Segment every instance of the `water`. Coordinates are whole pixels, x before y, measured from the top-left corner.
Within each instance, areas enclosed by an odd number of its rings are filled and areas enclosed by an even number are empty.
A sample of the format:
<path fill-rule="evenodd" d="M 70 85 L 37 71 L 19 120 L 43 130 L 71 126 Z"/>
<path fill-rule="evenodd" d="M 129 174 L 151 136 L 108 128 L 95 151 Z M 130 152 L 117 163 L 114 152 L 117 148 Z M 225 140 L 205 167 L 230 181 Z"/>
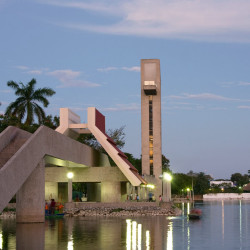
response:
<path fill-rule="evenodd" d="M 35 249 L 70 249 L 68 250 L 89 249 L 93 250 L 97 249 L 114 250 L 125 249 L 129 250 L 166 249 L 190 250 L 199 249 L 250 249 L 250 201 L 212 201 L 196 203 L 195 207 L 201 208 L 203 212 L 203 216 L 201 220 L 189 220 L 186 214 L 192 205 L 190 204 L 178 204 L 183 210 L 182 216 L 178 217 L 168 217 L 164 216 L 148 217 L 126 218 L 112 218 L 80 217 L 51 220 L 46 220 L 46 224 L 16 224 L 15 220 L 4 220 L 0 221 L 0 249 L 26 249 L 30 250 Z"/>

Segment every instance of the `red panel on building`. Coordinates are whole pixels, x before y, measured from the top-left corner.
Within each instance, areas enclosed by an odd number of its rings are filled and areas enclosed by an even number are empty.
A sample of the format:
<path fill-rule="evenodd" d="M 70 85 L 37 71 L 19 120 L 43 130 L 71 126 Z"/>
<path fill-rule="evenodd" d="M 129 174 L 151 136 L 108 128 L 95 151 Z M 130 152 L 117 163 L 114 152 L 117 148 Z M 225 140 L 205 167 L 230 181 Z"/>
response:
<path fill-rule="evenodd" d="M 103 115 L 96 109 L 95 124 L 96 127 L 105 134 L 105 116 Z"/>

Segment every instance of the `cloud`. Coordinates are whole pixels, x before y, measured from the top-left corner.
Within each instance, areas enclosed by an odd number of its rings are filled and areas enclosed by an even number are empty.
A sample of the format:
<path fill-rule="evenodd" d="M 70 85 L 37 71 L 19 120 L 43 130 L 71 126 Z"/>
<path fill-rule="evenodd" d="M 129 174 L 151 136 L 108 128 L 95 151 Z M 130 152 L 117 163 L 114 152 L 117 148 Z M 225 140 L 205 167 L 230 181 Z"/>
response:
<path fill-rule="evenodd" d="M 136 72 L 140 72 L 140 67 L 136 66 L 132 67 L 122 67 L 123 70 Z"/>
<path fill-rule="evenodd" d="M 85 80 L 77 79 L 81 74 L 81 72 L 79 71 L 75 71 L 68 69 L 64 70 L 57 70 L 50 72 L 47 73 L 47 75 L 53 76 L 59 80 L 62 84 L 57 87 L 63 88 L 72 87 L 97 87 L 101 85 L 96 83 L 90 82 Z"/>
<path fill-rule="evenodd" d="M 60 25 L 70 28 L 93 32 L 110 34 L 123 35 L 144 36 L 151 37 L 192 40 L 198 41 L 243 42 L 250 42 L 250 0 L 156 0 L 152 1 L 140 0 L 115 1 L 105 0 L 95 0 L 86 2 L 63 0 L 65 1 L 54 1 L 53 0 L 43 2 L 46 4 L 73 9 L 82 10 L 90 12 L 98 12 L 100 18 L 103 17 L 99 14 L 109 16 L 110 24 L 103 24 L 102 19 L 100 19 L 101 24 L 91 23 L 82 22 L 74 23 L 70 22 L 60 23 Z"/>
<path fill-rule="evenodd" d="M 110 71 L 121 70 L 135 72 L 140 72 L 140 67 L 138 66 L 135 66 L 131 67 L 112 67 L 100 68 L 96 69 L 101 72 L 108 72 Z"/>
<path fill-rule="evenodd" d="M 238 85 L 241 86 L 250 86 L 250 82 L 239 82 Z"/>
<path fill-rule="evenodd" d="M 243 106 L 239 106 L 236 108 L 243 109 L 250 109 L 250 106 L 242 105 Z"/>
<path fill-rule="evenodd" d="M 18 69 L 23 70 L 28 70 L 29 68 L 29 67 L 21 65 L 15 67 Z"/>
<path fill-rule="evenodd" d="M 230 98 L 222 96 L 209 93 L 192 94 L 184 93 L 183 94 L 178 96 L 176 95 L 172 95 L 167 98 L 172 99 L 189 99 L 204 100 L 208 100 L 225 101 L 242 101 L 239 99 Z"/>
<path fill-rule="evenodd" d="M 224 82 L 221 84 L 223 87 L 227 87 L 240 86 L 250 86 L 250 82 L 240 81 L 238 82 Z"/>
<path fill-rule="evenodd" d="M 40 75 L 44 72 L 41 70 L 31 70 L 26 72 L 29 74 L 36 75 Z"/>
<path fill-rule="evenodd" d="M 107 107 L 99 108 L 100 111 L 112 112 L 116 111 L 114 112 L 121 111 L 136 111 L 141 110 L 141 106 L 139 104 L 135 103 L 132 103 L 128 104 L 117 104 L 116 106 L 112 107 Z"/>
<path fill-rule="evenodd" d="M 104 72 L 113 71 L 119 69 L 116 67 L 107 67 L 105 68 L 98 68 L 97 71 Z"/>

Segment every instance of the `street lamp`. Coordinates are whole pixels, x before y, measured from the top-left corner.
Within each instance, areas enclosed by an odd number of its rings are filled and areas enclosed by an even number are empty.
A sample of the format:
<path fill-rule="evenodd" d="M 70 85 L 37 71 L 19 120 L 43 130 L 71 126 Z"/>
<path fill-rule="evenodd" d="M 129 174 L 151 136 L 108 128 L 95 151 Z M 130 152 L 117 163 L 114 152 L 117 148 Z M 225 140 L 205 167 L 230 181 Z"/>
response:
<path fill-rule="evenodd" d="M 187 188 L 187 196 L 190 201 L 191 197 L 190 188 Z"/>
<path fill-rule="evenodd" d="M 68 182 L 68 202 L 72 202 L 72 179 L 74 175 L 72 172 L 68 172 L 67 174 Z"/>

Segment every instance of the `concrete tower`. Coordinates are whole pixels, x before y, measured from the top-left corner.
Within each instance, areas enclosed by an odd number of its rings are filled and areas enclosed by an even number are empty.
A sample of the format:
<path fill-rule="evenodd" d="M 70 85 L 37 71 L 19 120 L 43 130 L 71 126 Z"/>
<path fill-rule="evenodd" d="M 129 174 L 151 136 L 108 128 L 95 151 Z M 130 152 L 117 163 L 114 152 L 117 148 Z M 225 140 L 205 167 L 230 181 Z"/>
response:
<path fill-rule="evenodd" d="M 162 194 L 161 185 L 161 181 L 159 178 L 162 173 L 162 156 L 161 133 L 161 87 L 160 64 L 160 60 L 156 59 L 142 59 L 141 62 L 141 123 L 142 143 L 141 141 L 142 149 L 142 173 L 147 181 L 153 182 L 156 186 L 155 195 Z"/>

